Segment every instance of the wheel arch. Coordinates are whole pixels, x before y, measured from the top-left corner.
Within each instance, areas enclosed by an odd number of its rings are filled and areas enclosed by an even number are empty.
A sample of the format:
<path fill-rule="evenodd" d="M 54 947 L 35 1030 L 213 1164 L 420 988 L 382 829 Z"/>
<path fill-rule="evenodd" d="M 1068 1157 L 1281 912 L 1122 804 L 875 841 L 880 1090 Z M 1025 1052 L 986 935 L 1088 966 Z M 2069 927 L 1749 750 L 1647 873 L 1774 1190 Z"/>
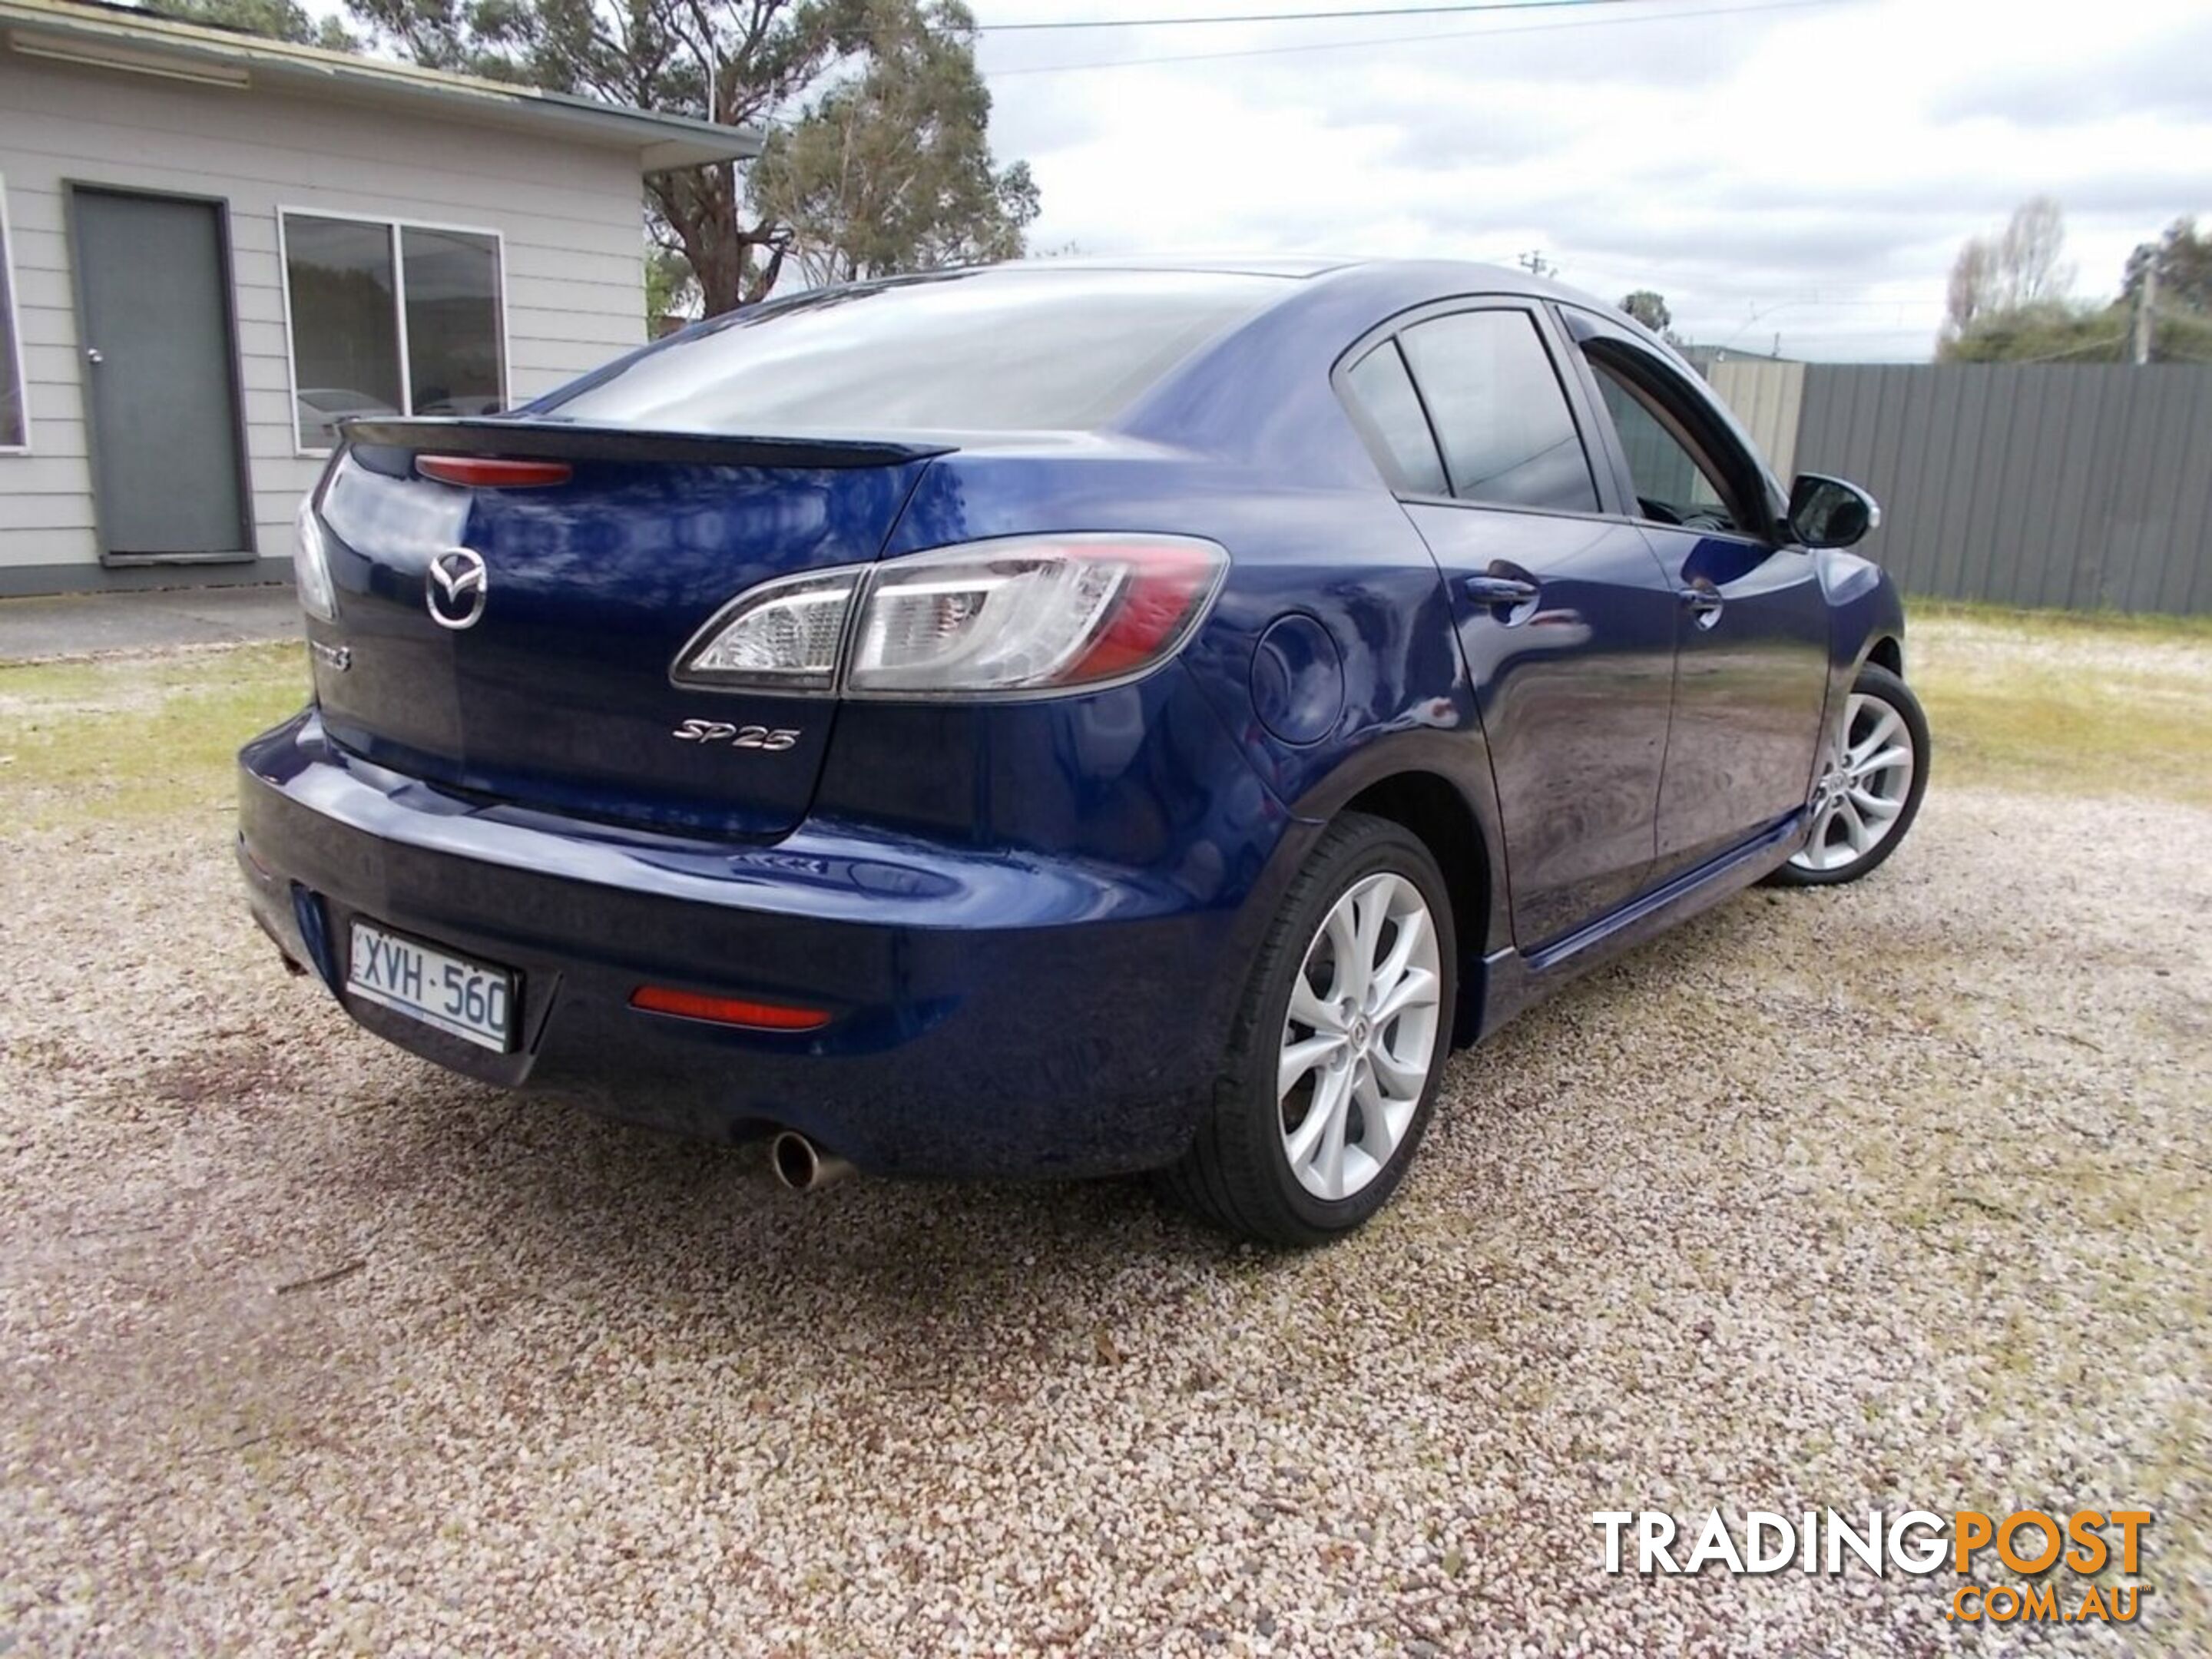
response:
<path fill-rule="evenodd" d="M 1884 633 L 1873 638 L 1862 659 L 1862 665 L 1869 662 L 1896 675 L 1901 679 L 1905 678 L 1905 661 L 1901 640 L 1893 634 Z"/>
<path fill-rule="evenodd" d="M 1494 884 L 1490 843 L 1477 812 L 1459 787 L 1442 773 L 1417 768 L 1397 771 L 1366 783 L 1340 805 L 1339 811 L 1358 812 L 1395 822 L 1418 836 L 1430 850 L 1443 876 L 1452 914 L 1459 963 L 1459 991 L 1451 1036 L 1454 1047 L 1471 1043 L 1480 1028 L 1483 961 L 1490 924 Z"/>

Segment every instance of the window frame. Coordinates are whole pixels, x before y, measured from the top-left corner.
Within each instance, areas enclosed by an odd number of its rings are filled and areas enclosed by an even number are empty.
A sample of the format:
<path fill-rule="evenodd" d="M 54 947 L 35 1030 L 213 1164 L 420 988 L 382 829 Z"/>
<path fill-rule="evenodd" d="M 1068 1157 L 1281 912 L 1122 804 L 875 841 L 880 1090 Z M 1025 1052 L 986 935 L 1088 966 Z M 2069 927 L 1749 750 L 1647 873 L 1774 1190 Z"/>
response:
<path fill-rule="evenodd" d="M 1386 435 L 1364 402 L 1357 396 L 1351 382 L 1353 373 L 1382 351 L 1391 352 L 1420 413 L 1437 477 L 1444 480 L 1449 489 L 1449 471 L 1430 411 L 1395 331 L 1366 348 L 1348 352 L 1331 380 L 1346 412 L 1384 480 L 1401 500 L 1437 499 L 1425 492 L 1413 489 Z"/>
<path fill-rule="evenodd" d="M 1602 459 L 1593 447 L 1592 389 L 1586 381 L 1579 354 L 1544 300 L 1531 295 L 1501 291 L 1452 296 L 1425 303 L 1395 315 L 1359 335 L 1338 357 L 1329 374 L 1332 388 L 1373 459 L 1376 446 L 1367 439 L 1370 423 L 1347 387 L 1348 371 L 1386 342 L 1397 349 L 1427 424 L 1441 472 L 1449 485 L 1449 470 L 1426 396 L 1399 338 L 1413 327 L 1465 313 L 1505 310 L 1528 316 L 1548 358 L 1590 473 L 1597 505 L 1594 510 L 1480 500 L 1407 489 L 1382 461 L 1375 459 L 1379 477 L 1397 499 L 1406 503 L 1571 519 L 1641 522 L 1622 511 L 1617 467 L 1609 448 Z"/>
<path fill-rule="evenodd" d="M 0 445 L 0 457 L 28 456 L 33 453 L 31 403 L 21 321 L 23 309 L 15 258 L 15 246 L 9 210 L 5 173 L 0 173 L 0 286 L 5 289 L 5 317 L 11 350 L 6 363 L 12 370 L 19 408 L 21 442 Z"/>
<path fill-rule="evenodd" d="M 499 320 L 497 335 L 499 399 L 502 408 L 511 401 L 511 329 L 507 251 L 503 232 L 495 228 L 423 220 L 384 213 L 363 212 L 279 203 L 276 207 L 279 288 L 283 307 L 289 422 L 293 434 L 293 455 L 298 459 L 328 459 L 334 448 L 309 447 L 302 441 L 299 416 L 299 380 L 289 272 L 289 220 L 294 216 L 384 227 L 392 260 L 398 380 L 404 407 L 398 418 L 413 418 L 413 388 L 408 324 L 404 234 L 408 229 L 485 237 L 493 242 L 496 268 L 495 299 Z"/>
<path fill-rule="evenodd" d="M 1756 453 L 1717 410 L 1713 393 L 1601 315 L 1579 307 L 1561 305 L 1560 324 L 1621 499 L 1623 517 L 1629 522 L 1664 530 L 1727 537 L 1768 548 L 1792 545 L 1784 526 L 1785 507 L 1772 476 Z M 1706 461 L 1744 501 L 1729 505 L 1732 516 L 1740 504 L 1752 507 L 1758 522 L 1724 532 L 1670 525 L 1644 514 L 1625 449 L 1598 385 L 1598 368 L 1589 355 L 1593 345 L 1613 362 L 1627 391 L 1697 459 Z"/>
<path fill-rule="evenodd" d="M 1613 354 L 1602 350 L 1593 356 L 1584 349 L 1591 373 L 1599 384 L 1600 403 L 1604 403 L 1603 385 L 1609 380 L 1678 447 L 1706 487 L 1714 490 L 1719 498 L 1717 504 L 1728 513 L 1732 524 L 1727 532 L 1697 526 L 1704 533 L 1751 535 L 1740 523 L 1747 515 L 1741 477 L 1732 481 L 1725 465 L 1656 390 L 1630 370 L 1607 360 Z M 1638 521 L 1671 529 L 1686 528 L 1643 512 L 1644 497 L 1636 493 Z M 1626 460 L 1627 446 L 1609 404 L 1606 411 Z M 1636 482 L 1633 465 L 1630 466 L 1630 487 L 1633 490 Z"/>

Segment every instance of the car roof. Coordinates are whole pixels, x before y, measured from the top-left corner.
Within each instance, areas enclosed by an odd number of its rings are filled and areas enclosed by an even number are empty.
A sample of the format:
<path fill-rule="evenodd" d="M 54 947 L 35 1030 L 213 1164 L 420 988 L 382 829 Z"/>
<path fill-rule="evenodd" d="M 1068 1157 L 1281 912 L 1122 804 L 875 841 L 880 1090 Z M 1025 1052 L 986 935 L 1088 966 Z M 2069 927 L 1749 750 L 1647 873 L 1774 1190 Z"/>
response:
<path fill-rule="evenodd" d="M 1130 255 L 1077 256 L 993 262 L 869 278 L 830 288 L 887 288 L 935 281 L 1048 280 L 1057 276 L 1144 276 L 1147 275 L 1274 279 L 1282 283 L 1279 295 L 1261 304 L 1260 312 L 1284 309 L 1299 295 L 1328 288 L 1359 291 L 1390 310 L 1455 295 L 1497 295 L 1547 299 L 1596 310 L 1624 321 L 1597 297 L 1521 268 L 1449 259 L 1334 258 L 1319 255 Z M 767 301 L 771 309 L 787 302 L 801 302 L 817 290 L 807 289 Z"/>
<path fill-rule="evenodd" d="M 1405 302 L 1426 289 L 1440 298 L 1451 295 L 1495 294 L 1540 297 L 1613 313 L 1596 297 L 1521 268 L 1471 261 L 1434 258 L 1383 258 L 1314 255 L 1130 255 L 1018 260 L 967 267 L 957 271 L 961 275 L 1080 273 L 1190 273 L 1280 278 L 1285 281 L 1285 299 L 1299 286 L 1348 283 Z"/>
<path fill-rule="evenodd" d="M 1247 255 L 1133 255 L 1119 256 L 1071 256 L 1008 261 L 977 269 L 1030 270 L 1191 272 L 1302 279 L 1323 275 L 1361 263 L 1356 259 L 1307 256 Z"/>

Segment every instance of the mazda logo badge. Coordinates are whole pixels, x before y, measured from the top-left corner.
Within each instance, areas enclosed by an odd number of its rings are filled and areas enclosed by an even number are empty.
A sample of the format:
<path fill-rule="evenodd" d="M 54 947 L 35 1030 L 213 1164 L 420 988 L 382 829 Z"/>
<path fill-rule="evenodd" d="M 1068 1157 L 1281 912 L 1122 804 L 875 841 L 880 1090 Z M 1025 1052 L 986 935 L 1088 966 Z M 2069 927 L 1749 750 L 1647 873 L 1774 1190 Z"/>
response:
<path fill-rule="evenodd" d="M 425 605 L 430 617 L 441 626 L 452 630 L 467 629 L 479 620 L 487 601 L 488 570 L 483 557 L 468 548 L 452 548 L 433 556 L 425 575 Z"/>

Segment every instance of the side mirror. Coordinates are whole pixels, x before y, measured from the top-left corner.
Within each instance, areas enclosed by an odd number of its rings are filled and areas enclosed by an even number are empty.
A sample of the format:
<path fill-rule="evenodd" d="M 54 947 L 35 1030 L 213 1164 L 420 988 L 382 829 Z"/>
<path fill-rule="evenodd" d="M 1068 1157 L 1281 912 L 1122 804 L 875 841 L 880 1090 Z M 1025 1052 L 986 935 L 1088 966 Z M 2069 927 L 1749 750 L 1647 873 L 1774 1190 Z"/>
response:
<path fill-rule="evenodd" d="M 1870 495 L 1853 483 L 1826 475 L 1801 474 L 1793 482 L 1787 518 L 1789 531 L 1795 540 L 1807 548 L 1848 548 L 1858 543 L 1881 522 L 1879 505 Z"/>

